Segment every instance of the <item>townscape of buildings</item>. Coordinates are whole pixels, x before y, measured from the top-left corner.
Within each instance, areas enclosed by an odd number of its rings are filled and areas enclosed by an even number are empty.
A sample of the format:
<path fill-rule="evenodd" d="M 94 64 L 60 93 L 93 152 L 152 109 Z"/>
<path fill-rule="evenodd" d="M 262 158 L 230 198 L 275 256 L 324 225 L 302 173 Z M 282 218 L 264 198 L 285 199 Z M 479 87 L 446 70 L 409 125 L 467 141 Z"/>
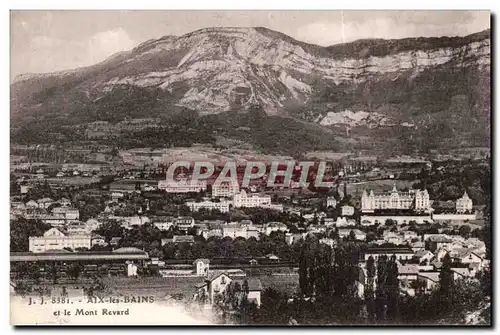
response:
<path fill-rule="evenodd" d="M 239 238 L 260 240 L 263 236 L 282 235 L 286 244 L 293 245 L 313 236 L 319 237 L 319 242 L 333 247 L 343 240 L 356 241 L 367 246 L 359 260 L 359 279 L 357 283 L 357 293 L 362 299 L 367 281 L 366 263 L 370 256 L 376 260 L 383 255 L 397 258 L 400 291 L 414 296 L 416 282 L 421 283 L 428 293 L 438 284 L 443 257 L 450 254 L 454 265 L 452 269 L 456 278 L 474 278 L 477 273 L 489 266 L 485 242 L 475 237 L 457 234 L 458 227 L 475 222 L 481 216 L 475 208 L 472 200 L 464 189 L 463 197 L 456 199 L 454 211 L 434 212 L 432 200 L 427 189 L 398 190 L 395 181 L 391 190 L 376 192 L 361 185 L 354 185 L 361 197 L 346 195 L 348 179 L 341 170 L 343 181 L 335 192 L 309 194 L 299 203 L 288 196 L 279 196 L 255 186 L 244 189 L 237 183 L 208 184 L 205 180 L 193 183 L 183 176 L 174 183 L 163 180 L 142 179 L 131 172 L 105 185 L 91 183 L 73 192 L 104 199 L 104 209 L 83 220 L 75 200 L 64 197 L 57 199 L 41 196 L 37 199 L 26 200 L 31 191 L 43 183 L 47 185 L 45 178 L 18 178 L 19 194 L 11 196 L 11 220 L 37 220 L 51 227 L 42 234 L 29 236 L 27 250 L 13 252 L 10 260 L 14 262 L 57 260 L 68 262 L 76 260 L 92 263 L 98 259 L 108 262 L 116 275 L 137 277 L 139 268 L 153 265 L 158 268 L 158 276 L 198 278 L 200 282 L 194 288 L 194 300 L 203 298 L 208 308 L 215 303 L 216 295 L 235 284 L 248 286 L 248 299 L 260 305 L 263 286 L 259 278 L 250 276 L 241 268 L 210 268 L 211 259 L 197 259 L 188 264 L 189 268 L 168 268 L 167 259 L 149 256 L 146 251 L 121 245 L 122 236 L 104 237 L 95 232 L 106 222 L 116 222 L 127 231 L 151 224 L 161 232 L 175 232 L 171 237 L 161 238 L 161 246 L 197 243 L 197 239 L 228 238 L 234 240 Z M 257 222 L 247 219 L 227 221 L 227 214 L 248 209 L 265 210 L 297 218 L 294 222 Z M 179 197 L 178 207 L 184 207 L 188 213 L 169 216 L 152 214 L 148 197 L 152 194 L 160 198 L 166 195 Z M 145 205 L 128 215 L 119 212 L 130 202 L 131 196 L 143 196 Z M 434 233 L 420 234 L 418 226 L 431 226 L 438 224 L 442 227 Z M 82 171 L 52 171 L 70 178 L 81 178 Z M 217 219 L 194 219 L 199 212 L 212 213 Z M 271 253 L 264 260 L 279 263 L 280 259 Z M 249 264 L 259 264 L 263 260 L 251 259 Z M 89 179 L 101 179 L 94 174 L 89 173 Z M 297 275 L 296 263 L 291 275 Z M 43 171 L 38 171 L 37 175 L 43 175 Z M 447 229 L 453 233 L 442 233 Z"/>

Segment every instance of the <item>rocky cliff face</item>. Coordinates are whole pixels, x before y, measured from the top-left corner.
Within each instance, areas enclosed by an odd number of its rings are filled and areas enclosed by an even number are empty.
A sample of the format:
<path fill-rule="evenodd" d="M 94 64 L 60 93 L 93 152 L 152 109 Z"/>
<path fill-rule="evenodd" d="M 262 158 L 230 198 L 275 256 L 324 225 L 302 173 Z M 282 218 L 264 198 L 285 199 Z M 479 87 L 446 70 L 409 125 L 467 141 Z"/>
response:
<path fill-rule="evenodd" d="M 121 119 L 127 117 L 168 115 L 170 110 L 183 108 L 195 111 L 200 115 L 211 115 L 226 112 L 245 110 L 259 104 L 268 115 L 291 116 L 298 119 L 330 126 L 335 113 L 344 113 L 348 110 L 357 113 L 376 113 L 377 118 L 370 118 L 373 127 L 373 120 L 386 120 L 381 125 L 424 122 L 426 115 L 448 113 L 465 114 L 483 124 L 489 117 L 490 40 L 488 31 L 464 37 L 392 40 L 364 40 L 325 48 L 300 42 L 280 33 L 263 28 L 211 28 L 199 30 L 181 37 L 169 36 L 145 42 L 129 52 L 120 53 L 101 63 L 91 67 L 45 75 L 26 75 L 19 77 L 12 86 L 12 110 L 15 119 L 28 115 L 66 115 L 70 118 L 76 115 L 86 121 Z M 461 104 L 467 104 L 467 110 L 463 110 Z M 355 126 L 363 126 L 362 122 L 356 122 Z"/>
<path fill-rule="evenodd" d="M 265 105 L 271 114 L 284 108 L 283 101 L 289 99 L 306 103 L 312 91 L 311 79 L 313 76 L 320 77 L 323 81 L 337 85 L 344 83 L 353 84 L 361 84 L 373 77 L 411 71 L 411 75 L 415 76 L 429 68 L 445 64 L 451 61 L 457 61 L 459 67 L 476 67 L 481 70 L 490 67 L 490 43 L 488 39 L 463 45 L 456 48 L 449 47 L 426 50 L 418 50 L 406 51 L 380 57 L 354 58 L 335 59 L 335 54 L 330 57 L 316 56 L 306 51 L 299 45 L 269 37 L 259 33 L 254 29 L 207 29 L 183 38 L 172 38 L 136 49 L 137 55 L 126 61 L 140 61 L 152 54 L 165 53 L 184 54 L 179 62 L 170 67 L 151 72 L 144 72 L 134 75 L 117 76 L 101 83 L 108 92 L 118 85 L 131 85 L 143 87 L 158 87 L 166 91 L 178 82 L 186 83 L 191 87 L 177 103 L 182 106 L 208 113 L 215 113 L 232 108 L 233 104 L 244 105 L 259 103 Z"/>

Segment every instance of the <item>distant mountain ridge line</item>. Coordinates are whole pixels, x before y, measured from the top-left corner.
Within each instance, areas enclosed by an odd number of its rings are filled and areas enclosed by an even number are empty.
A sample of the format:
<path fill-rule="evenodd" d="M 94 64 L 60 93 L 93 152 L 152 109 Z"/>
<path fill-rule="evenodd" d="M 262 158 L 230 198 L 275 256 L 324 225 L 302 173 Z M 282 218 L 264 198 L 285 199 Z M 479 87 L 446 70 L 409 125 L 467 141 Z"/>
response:
<path fill-rule="evenodd" d="M 490 140 L 490 61 L 491 56 L 489 30 L 463 37 L 409 38 L 398 40 L 360 40 L 339 45 L 322 47 L 301 42 L 279 32 L 258 28 L 211 28 L 198 30 L 179 37 L 167 36 L 144 42 L 129 51 L 118 53 L 92 66 L 45 75 L 27 76 L 11 85 L 11 141 L 35 143 L 78 141 L 109 142 L 114 135 L 124 146 L 137 147 L 155 145 L 160 138 L 169 145 L 187 146 L 191 143 L 216 143 L 218 138 L 238 139 L 243 145 L 267 152 L 293 153 L 311 150 L 374 150 L 378 145 L 385 150 L 407 153 L 414 151 L 465 146 L 483 146 Z M 156 130 L 138 129 L 128 137 L 124 133 L 111 131 L 107 133 L 93 132 L 86 126 L 96 120 L 118 125 L 122 120 L 158 118 L 164 126 Z M 74 133 L 74 124 L 79 124 L 78 134 Z M 88 136 L 80 131 L 89 129 Z"/>
<path fill-rule="evenodd" d="M 141 43 L 132 49 L 127 51 L 123 51 L 113 54 L 101 62 L 91 65 L 76 68 L 44 73 L 27 73 L 18 75 L 14 78 L 13 83 L 30 79 L 49 76 L 57 76 L 73 74 L 81 70 L 87 69 L 110 61 L 117 57 L 140 51 L 146 47 L 169 39 L 174 40 L 190 37 L 206 33 L 212 33 L 214 34 L 226 31 L 231 32 L 250 30 L 252 29 L 269 37 L 275 38 L 279 37 L 293 44 L 297 44 L 309 53 L 318 53 L 324 57 L 336 59 L 350 57 L 354 53 L 359 53 L 361 48 L 377 48 L 381 45 L 408 42 L 404 47 L 395 49 L 390 51 L 384 48 L 375 55 L 365 51 L 365 56 L 360 58 L 389 55 L 414 49 L 416 45 L 409 43 L 417 41 L 425 46 L 423 50 L 433 50 L 441 48 L 451 47 L 456 48 L 470 43 L 479 41 L 490 38 L 490 29 L 464 36 L 456 36 L 450 37 L 446 36 L 436 37 L 409 37 L 398 39 L 358 39 L 351 42 L 334 44 L 329 46 L 322 46 L 301 41 L 283 33 L 263 27 L 209 27 L 199 29 L 179 36 L 173 35 L 166 35 L 156 39 L 150 39 Z M 434 45 L 428 45 L 431 41 Z"/>

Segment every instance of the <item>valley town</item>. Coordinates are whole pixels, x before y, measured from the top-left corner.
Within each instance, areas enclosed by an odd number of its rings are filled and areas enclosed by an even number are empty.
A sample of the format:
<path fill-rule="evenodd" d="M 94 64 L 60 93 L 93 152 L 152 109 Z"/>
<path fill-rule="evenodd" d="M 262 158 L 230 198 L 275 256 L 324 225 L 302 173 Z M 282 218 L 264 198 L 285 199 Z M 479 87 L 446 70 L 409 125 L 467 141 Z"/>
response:
<path fill-rule="evenodd" d="M 489 11 L 353 11 L 335 10 L 313 11 L 84 11 L 11 11 L 10 148 L 10 300 L 12 324 L 286 325 L 298 328 L 305 325 L 420 326 L 492 326 L 492 215 L 491 36 Z"/>
<path fill-rule="evenodd" d="M 14 295 L 70 296 L 136 296 L 182 307 L 194 318 L 201 317 L 215 323 L 272 324 L 387 324 L 403 322 L 478 324 L 489 322 L 491 237 L 489 156 L 481 154 L 470 157 L 401 157 L 382 160 L 374 157 L 346 155 L 334 157 L 317 153 L 308 156 L 307 163 L 293 160 L 253 164 L 261 168 L 256 170 L 245 161 L 234 161 L 229 170 L 224 163 L 166 162 L 170 156 L 157 154 L 162 150 L 131 150 L 117 154 L 81 148 L 74 163 L 59 163 L 55 148 L 39 146 L 18 146 L 11 165 L 11 290 Z M 252 179 L 245 180 L 245 171 L 250 171 Z M 322 183 L 316 183 L 320 171 Z M 271 176 L 276 184 L 268 184 Z M 71 151 L 65 155 L 76 157 Z"/>

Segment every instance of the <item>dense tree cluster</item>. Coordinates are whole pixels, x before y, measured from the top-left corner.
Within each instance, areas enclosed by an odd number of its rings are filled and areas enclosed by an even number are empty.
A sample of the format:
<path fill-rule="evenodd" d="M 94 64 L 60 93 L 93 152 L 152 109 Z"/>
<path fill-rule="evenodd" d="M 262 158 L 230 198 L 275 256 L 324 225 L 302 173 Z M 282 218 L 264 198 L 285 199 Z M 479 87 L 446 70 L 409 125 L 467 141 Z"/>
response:
<path fill-rule="evenodd" d="M 248 301 L 248 297 L 249 289 L 248 282 L 246 278 L 240 286 L 240 282 L 231 282 L 223 293 L 216 294 L 214 298 L 214 307 L 215 311 L 220 317 L 222 324 L 229 324 L 233 323 L 240 324 L 247 324 L 254 320 L 258 312 L 256 303 Z M 203 301 L 203 298 L 198 300 Z"/>
<path fill-rule="evenodd" d="M 421 288 L 417 288 L 415 297 L 403 296 L 400 303 L 400 319 L 408 323 L 419 323 L 423 322 L 433 324 L 443 323 L 450 324 L 457 324 L 464 323 L 466 315 L 474 311 L 482 308 L 484 312 L 480 315 L 485 317 L 485 322 L 489 322 L 489 303 L 491 296 L 491 274 L 488 269 L 484 270 L 477 275 L 475 279 L 464 279 L 454 280 L 451 268 L 451 259 L 447 255 L 443 260 L 443 264 L 439 279 L 439 285 L 429 294 L 425 294 Z"/>
<path fill-rule="evenodd" d="M 450 200 L 454 201 L 462 196 L 465 190 L 476 205 L 489 203 L 491 193 L 491 171 L 490 166 L 467 161 L 460 165 L 455 162 L 437 164 L 429 171 L 423 168 L 418 176 L 419 180 L 411 187 L 416 188 L 427 188 L 431 198 L 437 201 L 446 201 Z"/>
<path fill-rule="evenodd" d="M 29 236 L 43 236 L 44 233 L 51 228 L 50 224 L 46 224 L 39 220 L 30 220 L 22 218 L 19 218 L 15 220 L 11 220 L 10 225 L 10 252 L 25 252 L 29 250 Z"/>
<path fill-rule="evenodd" d="M 485 324 L 490 322 L 491 273 L 487 269 L 477 275 L 475 279 L 454 280 L 450 268 L 449 260 L 445 260 L 439 283 L 433 291 L 425 293 L 423 287 L 419 282 L 415 283 L 416 292 L 415 296 L 400 293 L 397 277 L 397 266 L 394 259 L 383 258 L 375 262 L 372 258 L 367 261 L 367 283 L 364 294 L 364 300 L 358 299 L 355 291 L 341 297 L 335 296 L 334 285 L 335 277 L 334 270 L 327 274 L 324 267 L 312 266 L 309 270 L 301 269 L 301 293 L 303 288 L 309 293 L 311 289 L 308 280 L 311 273 L 317 276 L 330 276 L 330 278 L 314 279 L 314 288 L 316 292 L 324 289 L 321 284 L 325 281 L 330 281 L 333 286 L 327 289 L 324 296 L 310 297 L 298 296 L 292 297 L 274 288 L 268 288 L 262 292 L 262 307 L 248 319 L 249 323 L 260 324 L 288 324 L 292 318 L 300 324 L 412 324 L 464 324 L 471 312 L 480 311 L 479 316 Z M 327 252 L 327 248 L 320 248 L 313 252 L 316 256 Z M 343 279 L 348 286 L 349 279 Z M 335 255 L 335 249 L 329 252 Z M 377 289 L 373 288 L 376 283 Z"/>
<path fill-rule="evenodd" d="M 268 236 L 261 234 L 259 240 L 253 237 L 246 239 L 240 237 L 233 239 L 229 237 L 222 238 L 218 237 L 211 237 L 205 240 L 201 237 L 197 237 L 195 244 L 181 243 L 167 243 L 162 248 L 164 259 L 185 260 L 192 260 L 198 258 L 207 258 L 211 259 L 218 258 L 225 258 L 237 262 L 238 259 L 260 258 L 270 254 L 276 255 L 281 262 L 296 263 L 300 252 L 300 244 L 297 243 L 289 245 L 285 242 L 284 233 L 274 232 Z"/>

